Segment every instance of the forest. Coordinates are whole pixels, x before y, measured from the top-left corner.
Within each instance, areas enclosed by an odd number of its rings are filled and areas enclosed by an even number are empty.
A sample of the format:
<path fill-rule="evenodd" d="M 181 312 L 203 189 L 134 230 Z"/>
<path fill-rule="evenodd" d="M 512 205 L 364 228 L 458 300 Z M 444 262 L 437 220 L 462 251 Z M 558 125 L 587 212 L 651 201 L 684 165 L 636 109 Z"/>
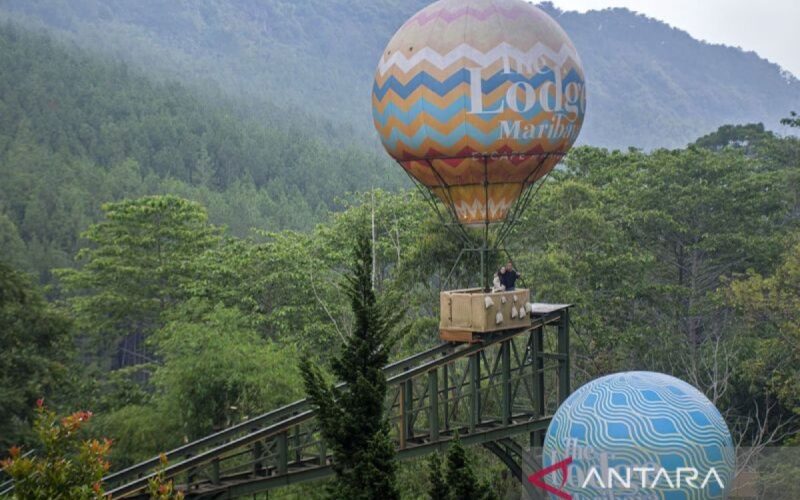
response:
<path fill-rule="evenodd" d="M 164 5 L 161 0 L 38 0 L 6 0 L 0 4 L 0 20 L 9 19 L 36 30 L 44 30 L 61 40 L 114 60 L 120 60 L 159 79 L 176 79 L 191 87 L 205 89 L 245 102 L 251 116 L 257 119 L 265 110 L 310 111 L 344 129 L 356 130 L 353 141 L 372 145 L 369 98 L 376 62 L 385 43 L 409 16 L 430 2 L 423 0 L 212 0 Z M 536 2 L 570 33 L 586 69 L 591 109 L 579 140 L 583 144 L 612 148 L 678 148 L 726 123 L 763 122 L 771 131 L 780 128 L 778 122 L 789 110 L 800 108 L 799 80 L 772 62 L 744 49 L 703 42 L 666 23 L 620 8 L 582 13 L 558 10 L 551 2 Z"/>
<path fill-rule="evenodd" d="M 264 115 L 259 122 L 241 116 L 241 105 L 223 99 L 206 100 L 177 83 L 153 83 L 121 64 L 107 64 L 9 24 L 0 27 L 0 58 L 4 69 L 0 77 L 0 201 L 0 248 L 9 260 L 48 281 L 50 269 L 69 265 L 79 246 L 79 233 L 100 216 L 101 203 L 137 195 L 169 193 L 204 202 L 214 223 L 227 226 L 233 235 L 246 236 L 250 228 L 273 229 L 309 229 L 331 209 L 342 208 L 336 197 L 372 187 L 397 188 L 405 181 L 383 156 L 352 144 L 333 129 L 326 135 L 324 122 L 313 128 L 301 116 L 280 114 Z"/>
<path fill-rule="evenodd" d="M 278 110 L 257 122 L 227 97 L 209 100 L 182 84 L 151 80 L 121 63 L 111 64 L 8 23 L 0 28 L 0 358 L 0 449 L 35 446 L 34 422 L 38 400 L 62 414 L 86 409 L 94 413 L 87 435 L 112 439 L 109 461 L 113 471 L 304 396 L 302 359 L 326 366 L 357 325 L 343 287 L 354 243 L 375 219 L 376 290 L 408 312 L 389 358 L 398 359 L 438 343 L 438 296 L 460 246 L 398 169 L 376 151 L 348 142 L 348 133 L 322 121 L 313 129 L 303 117 L 289 117 Z M 538 193 L 509 238 L 510 251 L 537 301 L 573 304 L 573 387 L 610 372 L 643 369 L 670 373 L 698 387 L 720 408 L 739 446 L 797 445 L 800 419 L 800 140 L 768 131 L 779 124 L 726 125 L 680 149 L 616 150 L 585 146 L 574 149 Z M 418 478 L 423 461 L 400 464 L 397 481 L 403 498 L 423 497 L 430 485 Z M 500 474 L 504 466 L 485 453 L 475 452 L 481 478 L 502 494 L 515 486 Z M 474 263 L 466 261 L 457 268 L 456 283 L 475 281 Z M 277 497 L 318 496 L 315 488 L 303 486 L 277 492 Z"/>

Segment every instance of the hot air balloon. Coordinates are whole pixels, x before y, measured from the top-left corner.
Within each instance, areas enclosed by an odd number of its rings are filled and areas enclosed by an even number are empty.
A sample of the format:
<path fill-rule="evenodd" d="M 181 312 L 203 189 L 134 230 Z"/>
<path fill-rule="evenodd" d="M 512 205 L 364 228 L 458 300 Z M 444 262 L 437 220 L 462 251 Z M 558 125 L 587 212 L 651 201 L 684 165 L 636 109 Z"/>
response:
<path fill-rule="evenodd" d="M 372 89 L 373 122 L 387 152 L 401 165 L 438 211 L 443 204 L 456 230 L 466 244 L 456 260 L 455 270 L 465 250 L 480 252 L 482 288 L 441 291 L 440 337 L 447 341 L 473 342 L 476 335 L 512 328 L 523 328 L 529 323 L 529 290 L 504 291 L 502 297 L 489 291 L 488 255 L 502 248 L 513 224 L 540 186 L 576 140 L 583 122 L 586 105 L 584 73 L 575 47 L 561 27 L 542 10 L 522 0 L 439 0 L 413 15 L 394 35 L 380 58 Z M 476 244 L 474 235 L 481 234 L 481 242 Z"/>
<path fill-rule="evenodd" d="M 397 31 L 382 54 L 375 77 L 372 95 L 374 125 L 388 153 L 423 187 L 442 202 L 460 227 L 478 227 L 511 222 L 532 187 L 553 169 L 576 140 L 583 122 L 586 103 L 584 73 L 576 49 L 562 28 L 542 10 L 521 0 L 440 0 L 418 12 Z"/>

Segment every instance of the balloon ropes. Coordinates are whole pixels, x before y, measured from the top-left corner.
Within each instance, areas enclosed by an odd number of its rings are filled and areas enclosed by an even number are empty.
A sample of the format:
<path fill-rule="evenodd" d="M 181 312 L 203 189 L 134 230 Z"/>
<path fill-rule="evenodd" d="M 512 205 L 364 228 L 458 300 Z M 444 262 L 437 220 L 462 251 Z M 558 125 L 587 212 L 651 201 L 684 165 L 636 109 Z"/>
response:
<path fill-rule="evenodd" d="M 488 286 L 487 253 L 502 248 L 511 229 L 552 169 L 556 166 L 575 141 L 582 126 L 586 104 L 584 71 L 574 45 L 558 24 L 542 10 L 522 0 L 439 0 L 415 14 L 397 31 L 382 54 L 375 76 L 372 94 L 373 122 L 387 151 L 411 177 L 445 222 L 466 244 L 465 250 L 480 251 L 484 286 Z"/>

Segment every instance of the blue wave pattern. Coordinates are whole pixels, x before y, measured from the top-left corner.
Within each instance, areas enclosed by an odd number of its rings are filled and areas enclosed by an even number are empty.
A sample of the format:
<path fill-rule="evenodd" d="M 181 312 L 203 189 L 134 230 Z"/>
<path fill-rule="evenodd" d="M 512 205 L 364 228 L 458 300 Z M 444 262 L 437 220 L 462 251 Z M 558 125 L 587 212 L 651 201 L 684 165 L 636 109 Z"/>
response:
<path fill-rule="evenodd" d="M 733 480 L 735 452 L 730 432 L 723 418 L 711 402 L 696 388 L 672 376 L 650 372 L 625 372 L 596 379 L 579 388 L 559 408 L 548 429 L 544 445 L 543 460 L 545 468 L 572 455 L 573 459 L 565 489 L 574 499 L 605 498 L 656 498 L 666 500 L 705 500 L 726 498 Z M 662 478 L 651 488 L 656 473 L 650 473 L 645 489 L 641 487 L 641 473 L 633 471 L 630 489 L 616 481 L 612 490 L 607 488 L 608 468 L 616 468 L 623 480 L 627 471 L 635 467 L 665 468 L 674 487 Z M 693 488 L 686 480 L 687 472 L 683 473 L 680 487 L 676 484 L 678 468 L 697 468 L 698 476 Z M 603 485 L 593 479 L 583 488 L 584 479 L 593 467 L 600 473 Z M 699 487 L 712 467 L 718 473 L 723 489 L 712 475 L 705 488 Z M 560 486 L 562 479 L 560 472 L 546 478 L 551 485 Z"/>

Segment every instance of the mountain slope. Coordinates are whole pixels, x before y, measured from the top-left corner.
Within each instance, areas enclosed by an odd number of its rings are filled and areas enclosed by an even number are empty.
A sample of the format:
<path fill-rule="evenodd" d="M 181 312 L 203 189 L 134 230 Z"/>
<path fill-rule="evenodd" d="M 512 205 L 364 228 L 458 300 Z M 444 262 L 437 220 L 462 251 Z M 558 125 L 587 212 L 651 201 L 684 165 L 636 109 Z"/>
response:
<path fill-rule="evenodd" d="M 781 68 L 749 52 L 735 48 L 699 42 L 684 32 L 657 21 L 624 9 L 612 9 L 585 13 L 563 12 L 546 7 L 573 39 L 583 60 L 587 76 L 588 106 L 584 142 L 621 147 L 633 145 L 647 148 L 684 145 L 693 138 L 727 123 L 764 122 L 770 130 L 779 128 L 779 120 L 800 104 L 800 81 L 781 73 Z"/>
<path fill-rule="evenodd" d="M 336 198 L 349 192 L 378 187 L 398 187 L 406 178 L 384 155 L 318 138 L 319 130 L 288 124 L 278 116 L 266 115 L 261 123 L 241 119 L 226 103 L 207 104 L 181 85 L 154 83 L 122 64 L 106 64 L 40 36 L 32 35 L 17 27 L 0 25 L 0 232 L 0 256 L 44 275 L 50 268 L 67 266 L 79 245 L 79 233 L 100 216 L 100 204 L 113 200 L 169 192 L 200 201 L 208 207 L 214 223 L 227 225 L 233 234 L 246 236 L 252 227 L 271 230 L 309 228 L 337 206 Z"/>
<path fill-rule="evenodd" d="M 376 60 L 393 33 L 409 16 L 429 2 L 425 0 L 208 0 L 193 2 L 163 2 L 159 0 L 40 0 L 6 0 L 0 7 L 0 15 L 46 29 L 90 49 L 107 53 L 160 74 L 203 86 L 216 86 L 245 103 L 257 115 L 264 103 L 274 102 L 293 113 L 297 110 L 350 126 L 376 144 L 370 123 L 369 92 Z M 558 11 L 549 4 L 542 5 L 558 20 L 576 43 L 586 68 L 590 107 L 580 142 L 609 147 L 637 147 L 679 146 L 726 123 L 763 122 L 770 128 L 779 128 L 778 120 L 791 109 L 800 108 L 800 82 L 783 74 L 778 66 L 739 49 L 703 43 L 668 25 L 622 9 L 578 13 Z"/>

